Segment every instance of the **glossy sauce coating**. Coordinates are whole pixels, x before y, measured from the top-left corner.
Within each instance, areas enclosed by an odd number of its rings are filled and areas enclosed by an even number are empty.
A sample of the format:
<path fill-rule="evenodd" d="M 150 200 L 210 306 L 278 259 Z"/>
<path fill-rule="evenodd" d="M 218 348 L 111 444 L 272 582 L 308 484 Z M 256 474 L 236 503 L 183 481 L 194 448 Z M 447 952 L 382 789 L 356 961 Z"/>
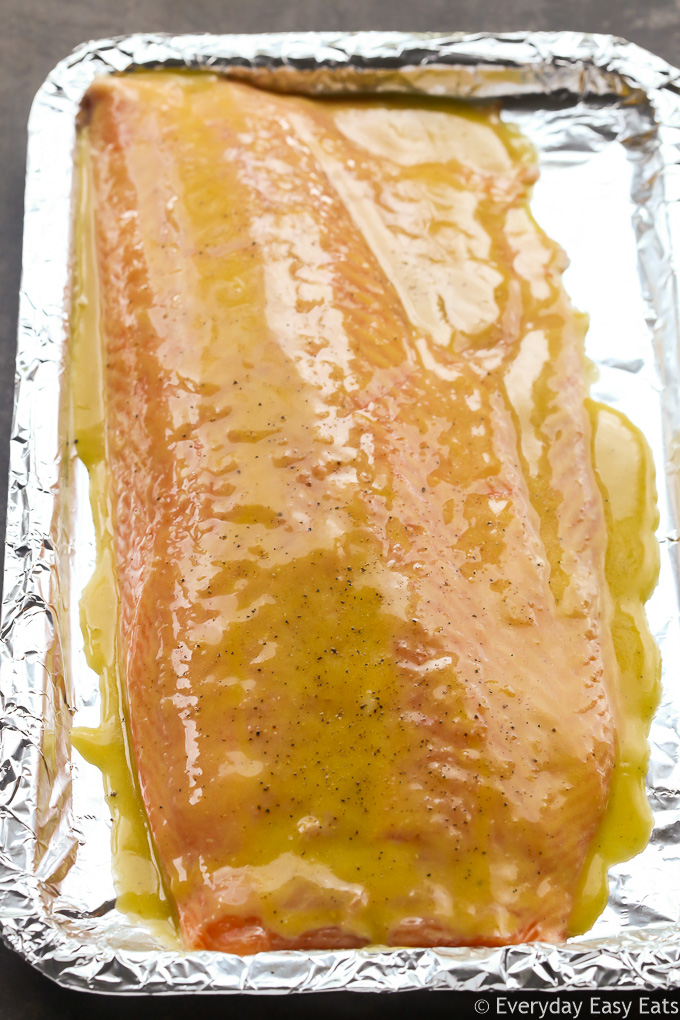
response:
<path fill-rule="evenodd" d="M 608 419 L 585 405 L 584 321 L 571 307 L 561 287 L 562 255 L 532 221 L 526 202 L 534 168 L 524 143 L 492 115 L 415 103 L 316 103 L 205 77 L 158 74 L 95 83 L 88 96 L 85 144 L 102 346 L 102 400 L 83 429 L 89 398 L 82 384 L 75 419 L 82 454 L 108 510 L 99 513 L 102 576 L 121 613 L 109 654 L 122 673 L 139 784 L 158 853 L 188 945 L 247 953 L 276 946 L 490 944 L 565 937 L 575 905 L 601 900 L 611 782 L 627 770 L 637 790 L 644 771 L 648 717 L 655 695 L 655 662 L 638 609 L 654 578 L 650 468 L 643 439 L 611 412 Z M 639 474 L 630 538 L 639 535 L 638 571 L 631 571 L 628 544 L 610 564 L 615 521 L 592 457 L 598 438 Z M 621 602 L 631 609 L 634 626 L 620 623 Z"/>

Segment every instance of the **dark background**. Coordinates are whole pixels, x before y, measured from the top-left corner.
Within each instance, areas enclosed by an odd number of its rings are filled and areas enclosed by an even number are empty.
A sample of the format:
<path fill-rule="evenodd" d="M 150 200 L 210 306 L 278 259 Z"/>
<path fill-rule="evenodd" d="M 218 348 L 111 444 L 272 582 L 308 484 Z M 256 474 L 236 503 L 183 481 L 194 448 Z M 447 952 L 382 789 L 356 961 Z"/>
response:
<path fill-rule="evenodd" d="M 4 534 L 8 442 L 12 409 L 17 310 L 20 271 L 26 124 L 32 98 L 51 68 L 78 44 L 90 39 L 141 31 L 190 32 L 244 32 L 381 29 L 412 31 L 456 31 L 569 30 L 618 34 L 675 63 L 680 65 L 680 0 L 459 0 L 188 0 L 0 0 L 0 534 Z M 78 1020 L 89 1017 L 174 1020 L 193 1012 L 200 1020 L 293 1017 L 401 1018 L 424 1012 L 435 1017 L 475 1016 L 472 1007 L 477 996 L 452 993 L 418 993 L 384 996 L 348 994 L 284 997 L 222 996 L 124 999 L 64 991 L 39 975 L 12 952 L 0 947 L 0 1020 Z M 641 1014 L 640 998 L 633 993 L 629 1020 Z M 585 999 L 579 1016 L 595 1015 L 596 1004 Z M 498 1016 L 493 998 L 487 1016 Z M 676 995 L 665 1011 L 678 1007 Z"/>

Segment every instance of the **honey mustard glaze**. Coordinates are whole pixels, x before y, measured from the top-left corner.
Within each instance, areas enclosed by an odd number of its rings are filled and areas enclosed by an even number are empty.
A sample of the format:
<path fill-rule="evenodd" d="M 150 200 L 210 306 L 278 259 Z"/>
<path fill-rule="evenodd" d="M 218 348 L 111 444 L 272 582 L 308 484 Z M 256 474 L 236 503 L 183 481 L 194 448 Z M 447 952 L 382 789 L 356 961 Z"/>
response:
<path fill-rule="evenodd" d="M 97 728 L 75 727 L 72 732 L 72 744 L 83 757 L 102 771 L 105 794 L 112 818 L 112 859 L 118 908 L 144 922 L 166 946 L 179 944 L 172 901 L 167 894 L 145 815 L 133 764 L 126 721 L 125 695 L 120 673 L 119 598 L 113 560 L 114 533 L 107 470 L 101 331 L 94 243 L 94 227 L 89 159 L 87 148 L 79 138 L 76 157 L 79 196 L 75 235 L 73 305 L 71 320 L 70 377 L 70 432 L 77 453 L 88 469 L 90 480 L 90 499 L 96 538 L 96 567 L 81 600 L 80 613 L 87 664 L 100 675 L 101 723 Z"/>
<path fill-rule="evenodd" d="M 534 223 L 526 199 L 536 169 L 529 145 L 492 112 L 435 102 L 317 102 L 263 93 L 206 76 L 157 74 L 95 85 L 79 150 L 80 194 L 71 369 L 73 436 L 89 474 L 99 562 L 81 605 L 88 660 L 102 678 L 102 726 L 75 735 L 77 749 L 101 768 L 114 823 L 114 860 L 120 907 L 173 932 L 175 902 L 187 944 L 247 952 L 279 945 L 500 943 L 584 932 L 605 905 L 608 868 L 644 848 L 651 819 L 644 792 L 648 726 L 658 698 L 658 656 L 641 608 L 657 579 L 656 508 L 651 456 L 644 438 L 622 414 L 586 399 L 585 319 L 573 311 L 561 288 L 562 254 Z"/>

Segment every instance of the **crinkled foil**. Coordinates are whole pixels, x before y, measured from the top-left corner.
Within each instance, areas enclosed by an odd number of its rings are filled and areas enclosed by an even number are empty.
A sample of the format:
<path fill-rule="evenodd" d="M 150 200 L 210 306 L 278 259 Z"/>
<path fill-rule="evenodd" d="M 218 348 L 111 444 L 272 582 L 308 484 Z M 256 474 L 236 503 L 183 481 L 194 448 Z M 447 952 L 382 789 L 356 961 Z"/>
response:
<path fill-rule="evenodd" d="M 56 67 L 37 96 L 31 113 L 15 415 L 11 439 L 11 464 L 0 653 L 0 927 L 5 942 L 60 984 L 104 992 L 395 990 L 426 988 L 488 989 L 665 988 L 680 984 L 680 644 L 678 589 L 680 430 L 679 368 L 680 336 L 680 72 L 642 49 L 611 37 L 575 33 L 441 36 L 386 33 L 326 34 L 248 36 L 139 36 L 86 44 Z M 646 852 L 611 871 L 609 905 L 588 935 L 557 946 L 535 944 L 496 949 L 384 949 L 263 953 L 246 959 L 218 953 L 169 951 L 117 909 L 111 873 L 110 822 L 100 775 L 70 748 L 70 726 L 98 721 L 98 681 L 84 661 L 77 602 L 95 561 L 86 469 L 69 454 L 63 431 L 62 367 L 68 327 L 75 121 L 80 99 L 94 76 L 139 68 L 179 66 L 223 71 L 267 87 L 313 93 L 394 91 L 501 100 L 505 118 L 517 123 L 538 149 L 541 170 L 532 205 L 537 220 L 571 256 L 564 282 L 576 305 L 591 314 L 587 350 L 600 369 L 593 395 L 624 411 L 645 432 L 655 452 L 660 499 L 661 578 L 647 613 L 664 659 L 664 697 L 652 728 L 648 791 L 656 823 Z"/>

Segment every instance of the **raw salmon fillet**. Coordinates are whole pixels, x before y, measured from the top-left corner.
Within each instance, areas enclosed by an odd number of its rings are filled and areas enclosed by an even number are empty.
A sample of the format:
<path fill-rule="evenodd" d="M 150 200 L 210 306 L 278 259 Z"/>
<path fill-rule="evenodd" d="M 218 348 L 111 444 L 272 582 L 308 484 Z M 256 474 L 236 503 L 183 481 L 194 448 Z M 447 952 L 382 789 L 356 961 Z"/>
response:
<path fill-rule="evenodd" d="M 592 467 L 582 320 L 562 290 L 563 255 L 533 222 L 526 202 L 535 169 L 521 141 L 492 114 L 415 101 L 322 101 L 272 94 L 210 76 L 147 74 L 96 82 L 85 99 L 104 361 L 105 432 L 129 724 L 147 817 L 188 946 L 247 954 L 270 948 L 388 945 L 492 945 L 564 938 L 583 866 L 608 802 L 618 715 L 610 598 L 603 570 L 607 539 L 602 499 Z"/>

